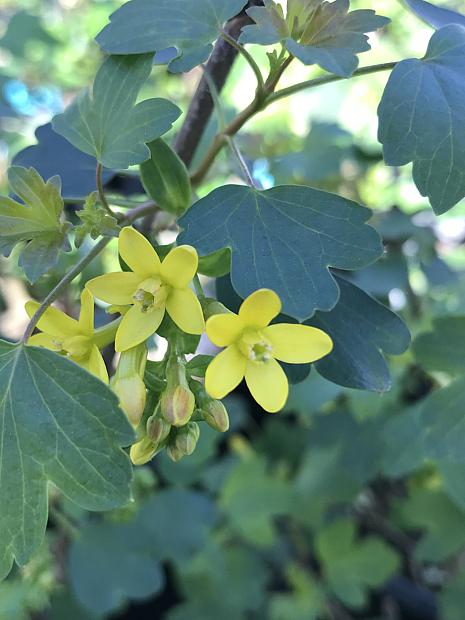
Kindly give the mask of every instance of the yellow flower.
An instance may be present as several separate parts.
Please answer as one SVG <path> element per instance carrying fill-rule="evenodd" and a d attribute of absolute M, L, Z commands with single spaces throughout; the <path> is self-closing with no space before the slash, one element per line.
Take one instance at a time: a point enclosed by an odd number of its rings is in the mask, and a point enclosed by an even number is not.
<path fill-rule="evenodd" d="M 98 298 L 110 304 L 119 305 L 131 305 L 130 309 L 125 313 L 116 335 L 115 347 L 118 352 L 122 352 L 143 342 L 157 331 L 166 311 L 182 331 L 192 334 L 202 334 L 205 326 L 201 306 L 196 296 L 189 286 L 197 270 L 199 256 L 193 247 L 185 245 L 173 248 L 162 263 L 153 247 L 145 237 L 131 227 L 124 227 L 119 236 L 119 255 L 132 271 L 111 273 L 95 278 L 87 283 L 87 288 Z"/>
<path fill-rule="evenodd" d="M 277 294 L 268 289 L 259 289 L 242 302 L 238 315 L 233 313 L 215 315 L 208 319 L 206 326 L 207 335 L 215 345 L 226 348 L 208 365 L 205 381 L 206 390 L 214 399 L 221 399 L 237 387 L 244 377 L 254 399 L 268 412 L 276 412 L 283 408 L 288 396 L 288 380 L 281 366 L 276 360 L 296 364 L 313 362 L 327 355 L 332 349 L 332 339 L 324 332 L 316 328 L 299 324 L 268 324 L 281 312 L 281 303 Z"/>
<path fill-rule="evenodd" d="M 98 348 L 106 345 L 113 341 L 115 330 L 115 324 L 94 331 L 94 301 L 90 291 L 84 290 L 81 295 L 81 308 L 79 320 L 74 319 L 54 307 L 48 307 L 36 326 L 42 331 L 30 337 L 28 345 L 40 346 L 65 355 L 82 367 L 99 378 L 104 382 L 108 384 L 108 375 L 104 361 Z M 34 301 L 28 301 L 25 306 L 26 311 L 31 319 L 41 304 Z"/>

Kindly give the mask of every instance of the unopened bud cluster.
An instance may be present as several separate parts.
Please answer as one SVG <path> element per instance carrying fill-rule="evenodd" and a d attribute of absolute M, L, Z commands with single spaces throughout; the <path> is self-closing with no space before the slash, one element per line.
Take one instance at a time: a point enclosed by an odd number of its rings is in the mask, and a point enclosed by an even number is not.
<path fill-rule="evenodd" d="M 139 439 L 132 447 L 130 453 L 132 462 L 138 466 L 148 462 L 160 451 L 165 450 L 168 456 L 175 462 L 193 453 L 200 438 L 200 427 L 198 422 L 203 421 L 218 432 L 226 432 L 230 426 L 227 412 L 222 402 L 211 398 L 206 392 L 203 385 L 200 381 L 192 379 L 186 369 L 186 361 L 184 356 L 174 352 L 168 356 L 165 369 L 166 383 L 161 393 L 157 394 L 156 402 L 151 411 L 145 412 L 140 399 L 141 391 L 135 389 L 137 384 L 134 373 L 131 374 L 132 384 L 131 394 L 120 395 L 129 379 L 123 379 L 121 375 L 125 376 L 121 369 L 117 385 L 121 405 L 130 420 L 137 428 Z M 127 360 L 123 360 L 125 367 L 131 365 L 131 369 L 138 367 L 134 358 L 130 365 Z M 138 374 L 139 379 L 144 375 Z"/>

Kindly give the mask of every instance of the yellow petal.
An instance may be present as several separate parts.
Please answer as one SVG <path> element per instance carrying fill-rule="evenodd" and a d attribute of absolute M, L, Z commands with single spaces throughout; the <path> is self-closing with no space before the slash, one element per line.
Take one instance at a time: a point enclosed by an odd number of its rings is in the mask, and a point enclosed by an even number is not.
<path fill-rule="evenodd" d="M 161 275 L 164 280 L 172 286 L 179 289 L 183 289 L 187 287 L 190 282 L 193 278 L 198 268 L 198 256 L 196 250 L 192 247 L 188 245 L 182 245 L 171 250 L 163 261 L 161 268 Z"/>
<path fill-rule="evenodd" d="M 242 320 L 238 315 L 231 313 L 225 313 L 212 316 L 207 320 L 206 327 L 207 334 L 212 343 L 218 346 L 222 347 L 230 345 L 238 339 L 245 326 Z"/>
<path fill-rule="evenodd" d="M 273 359 L 265 363 L 260 363 L 249 361 L 245 372 L 245 377 L 247 385 L 253 397 L 264 410 L 271 413 L 277 412 L 283 408 L 287 400 L 289 388 L 287 378 L 283 370 L 277 361 Z"/>
<path fill-rule="evenodd" d="M 164 307 L 148 312 L 142 312 L 139 306 L 132 306 L 124 316 L 120 324 L 116 335 L 115 346 L 116 351 L 121 352 L 136 346 L 140 344 L 156 332 L 163 318 L 165 311 Z"/>
<path fill-rule="evenodd" d="M 92 349 L 89 357 L 83 362 L 79 362 L 79 364 L 95 376 L 108 385 L 109 381 L 107 370 L 102 356 L 97 346 L 95 344 Z"/>
<path fill-rule="evenodd" d="M 79 334 L 79 323 L 75 320 L 56 308 L 49 306 L 39 320 L 37 327 L 42 331 L 60 340 L 70 336 Z M 34 301 L 30 301 L 26 303 L 25 308 L 27 313 L 30 318 L 34 315 L 40 304 Z"/>
<path fill-rule="evenodd" d="M 133 295 L 135 294 L 141 281 L 141 276 L 132 272 L 114 272 L 97 277 L 87 282 L 86 287 L 95 297 L 110 304 L 125 305 L 134 303 Z"/>
<path fill-rule="evenodd" d="M 145 279 L 153 275 L 158 275 L 160 271 L 160 260 L 155 250 L 148 240 L 140 233 L 132 227 L 124 227 L 120 233 L 119 238 L 119 253 L 121 257 L 131 270 L 141 276 Z"/>
<path fill-rule="evenodd" d="M 186 333 L 199 335 L 203 333 L 205 329 L 205 324 L 202 309 L 198 299 L 191 289 L 187 288 L 183 289 L 172 289 L 166 302 L 166 309 L 173 320 L 180 329 Z"/>
<path fill-rule="evenodd" d="M 30 337 L 27 344 L 33 346 L 38 346 L 43 347 L 56 352 L 61 352 L 62 348 L 56 341 L 53 337 L 47 334 L 43 333 L 39 333 Z"/>
<path fill-rule="evenodd" d="M 313 327 L 297 324 L 276 324 L 268 327 L 263 330 L 263 334 L 268 338 L 272 346 L 272 353 L 273 357 L 281 361 L 289 363 L 311 363 L 320 359 L 332 351 L 333 344 L 331 338 L 323 331 Z"/>
<path fill-rule="evenodd" d="M 81 294 L 81 306 L 79 320 L 79 324 L 81 332 L 86 335 L 92 336 L 94 332 L 94 299 L 92 294 L 89 289 L 84 289 Z"/>
<path fill-rule="evenodd" d="M 219 399 L 224 397 L 238 386 L 244 376 L 247 360 L 233 344 L 217 355 L 207 368 L 205 379 L 205 387 L 208 393 L 212 398 Z"/>
<path fill-rule="evenodd" d="M 258 328 L 266 327 L 281 311 L 281 302 L 279 296 L 273 291 L 269 289 L 259 289 L 246 298 L 242 304 L 239 311 L 239 315 L 247 326 Z"/>

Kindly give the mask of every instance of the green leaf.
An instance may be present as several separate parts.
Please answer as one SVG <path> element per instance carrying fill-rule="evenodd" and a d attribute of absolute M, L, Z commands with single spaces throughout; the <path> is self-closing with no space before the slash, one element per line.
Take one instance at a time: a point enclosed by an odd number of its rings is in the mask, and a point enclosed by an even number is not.
<path fill-rule="evenodd" d="M 332 353 L 315 364 L 318 372 L 327 379 L 345 387 L 378 391 L 390 390 L 391 384 L 389 369 L 382 353 L 398 355 L 404 352 L 410 344 L 410 335 L 406 326 L 398 316 L 360 289 L 342 278 L 336 277 L 340 292 L 339 302 L 334 309 L 327 313 L 319 312 L 307 323 L 323 330 L 329 334 L 333 340 L 334 346 Z"/>
<path fill-rule="evenodd" d="M 207 368 L 214 358 L 214 356 L 208 355 L 197 355 L 187 362 L 186 367 L 187 372 L 191 375 L 197 377 L 204 377 Z"/>
<path fill-rule="evenodd" d="M 439 594 L 438 597 L 441 614 L 441 618 L 448 620 L 463 620 L 463 605 L 465 598 L 465 572 L 462 570 L 458 575 L 454 576 L 450 582 L 446 584 Z"/>
<path fill-rule="evenodd" d="M 465 316 L 450 316 L 433 319 L 433 331 L 421 334 L 416 338 L 413 344 L 412 349 L 416 359 L 426 370 L 438 371 L 442 371 L 453 374 L 463 374 L 465 370 L 463 351 L 465 347 Z"/>
<path fill-rule="evenodd" d="M 15 245 L 20 242 L 27 242 L 20 256 L 19 264 L 23 269 L 28 280 L 33 283 L 57 263 L 60 249 L 70 250 L 66 234 L 69 224 L 59 222 L 64 206 L 60 193 L 61 186 L 59 177 L 54 177 L 45 182 L 33 167 L 28 169 L 18 166 L 13 166 L 8 171 L 9 188 L 24 202 L 22 203 L 8 197 L 0 197 L 0 252 L 4 255 L 9 255 Z"/>
<path fill-rule="evenodd" d="M 436 6 L 433 4 L 424 0 L 404 0 L 405 4 L 421 19 L 432 26 L 437 29 L 441 28 L 450 24 L 459 24 L 465 27 L 465 16 L 455 11 L 445 8 Z"/>
<path fill-rule="evenodd" d="M 180 114 L 179 108 L 165 99 L 148 99 L 136 104 L 136 100 L 142 87 L 149 77 L 152 67 L 153 54 L 130 56 L 111 56 L 104 61 L 97 74 L 92 89 L 84 90 L 63 113 L 55 117 L 52 122 L 54 130 L 68 140 L 77 148 L 94 157 L 105 167 L 118 169 L 141 163 L 150 158 L 150 151 L 146 144 L 166 133 Z"/>
<path fill-rule="evenodd" d="M 221 249 L 207 256 L 199 257 L 198 272 L 209 277 L 219 278 L 229 273 L 231 269 L 231 254 L 229 249 Z"/>
<path fill-rule="evenodd" d="M 425 448 L 431 458 L 444 459 L 455 462 L 463 462 L 465 458 L 465 419 L 463 413 L 463 402 L 465 391 L 465 378 L 460 378 L 446 387 L 434 392 L 422 401 L 421 412 L 424 432 Z"/>
<path fill-rule="evenodd" d="M 183 229 L 178 239 L 179 243 L 193 244 L 201 255 L 206 255 L 228 246 L 232 253 L 232 284 L 243 299 L 257 289 L 264 287 L 273 289 L 281 298 L 284 313 L 300 320 L 309 319 L 317 309 L 330 310 L 337 304 L 339 290 L 336 281 L 328 270 L 328 266 L 349 270 L 357 269 L 372 262 L 382 254 L 382 248 L 377 233 L 365 223 L 371 212 L 356 203 L 333 194 L 302 186 L 279 186 L 262 192 L 246 186 L 226 185 L 215 190 L 192 206 L 178 222 Z"/>
<path fill-rule="evenodd" d="M 174 46 L 179 52 L 182 65 L 174 68 L 175 71 L 188 70 L 206 59 L 212 48 L 211 44 L 218 36 L 225 21 L 239 13 L 246 3 L 246 0 L 218 0 L 205 2 L 197 0 L 130 0 L 110 16 L 110 22 L 96 37 L 97 42 L 105 52 L 116 54 L 136 54 L 159 51 Z"/>
<path fill-rule="evenodd" d="M 69 561 L 69 574 L 71 585 L 78 601 L 86 608 L 95 613 L 106 614 L 118 609 L 129 599 L 145 599 L 160 591 L 164 585 L 164 577 L 160 563 L 150 555 L 144 531 L 132 524 L 123 524 L 103 522 L 88 525 L 81 530 L 80 534 L 71 547 Z"/>
<path fill-rule="evenodd" d="M 465 68 L 465 28 L 457 25 L 449 25 L 436 32 L 431 39 L 424 59 L 410 59 L 400 62 L 391 74 L 379 108 L 379 130 L 378 137 L 384 148 L 384 157 L 387 165 L 401 166 L 413 161 L 413 178 L 420 193 L 429 198 L 434 211 L 438 214 L 446 212 L 465 196 L 465 110 L 463 103 L 465 96 L 465 83 L 463 79 Z"/>
<path fill-rule="evenodd" d="M 118 406 L 116 396 L 100 381 L 67 359 L 47 350 L 0 341 L 0 391 L 2 398 L 0 417 L 3 441 L 0 456 L 0 503 L 3 507 L 0 517 L 0 577 L 4 577 L 9 571 L 15 558 L 20 565 L 25 564 L 37 549 L 43 538 L 47 521 L 47 484 L 50 480 L 71 500 L 89 510 L 105 510 L 121 505 L 129 499 L 131 468 L 128 458 L 119 446 L 125 446 L 133 442 L 133 432 Z"/>
<path fill-rule="evenodd" d="M 257 24 L 245 27 L 239 41 L 245 43 L 258 43 L 266 45 L 283 42 L 288 51 L 306 65 L 316 64 L 328 71 L 342 77 L 350 77 L 358 65 L 358 54 L 371 49 L 366 34 L 384 27 L 391 20 L 377 15 L 371 10 L 360 10 L 349 12 L 350 0 L 336 0 L 332 2 L 315 1 L 309 4 L 309 8 L 301 8 L 300 12 L 288 14 L 285 20 L 281 8 L 269 0 L 264 7 L 251 7 L 247 12 Z"/>
<path fill-rule="evenodd" d="M 434 491 L 422 489 L 414 490 L 407 500 L 398 503 L 396 510 L 397 517 L 401 519 L 402 525 L 407 528 L 426 530 L 415 548 L 414 554 L 417 560 L 424 562 L 441 562 L 454 555 L 465 545 L 465 514 L 460 510 L 440 491 Z"/>
<path fill-rule="evenodd" d="M 83 208 L 76 212 L 76 216 L 80 219 L 82 223 L 74 228 L 75 237 L 74 242 L 76 247 L 79 248 L 88 234 L 95 240 L 100 236 L 118 237 L 120 229 L 117 222 L 116 218 L 108 214 L 107 210 L 102 206 L 96 204 L 97 200 L 97 193 L 93 192 L 87 197 Z"/>
<path fill-rule="evenodd" d="M 25 56 L 28 44 L 32 42 L 37 42 L 48 47 L 56 45 L 59 42 L 54 38 L 45 30 L 39 17 L 31 14 L 26 11 L 18 11 L 9 19 L 6 31 L 0 40 L 0 47 L 6 49 L 16 58 L 20 58 Z"/>
<path fill-rule="evenodd" d="M 270 620 L 307 620 L 319 620 L 324 609 L 325 597 L 321 587 L 311 575 L 298 565 L 291 565 L 287 570 L 287 579 L 293 589 L 292 594 L 273 594 L 270 598 Z"/>
<path fill-rule="evenodd" d="M 274 516 L 285 514 L 289 511 L 292 504 L 292 494 L 289 484 L 268 472 L 266 462 L 257 457 L 253 457 L 237 464 L 228 477 L 222 488 L 220 506 L 229 519 L 234 529 L 255 545 L 262 546 L 270 546 L 274 539 L 274 534 L 271 521 Z M 243 481 L 247 480 L 246 486 Z"/>
<path fill-rule="evenodd" d="M 362 607 L 365 603 L 368 588 L 380 587 L 397 569 L 399 565 L 399 559 L 395 552 L 380 539 L 373 537 L 369 537 L 359 541 L 355 540 L 355 524 L 349 520 L 340 520 L 333 523 L 318 533 L 316 540 L 316 550 L 323 564 L 323 571 L 329 587 L 340 600 L 351 607 Z"/>
<path fill-rule="evenodd" d="M 181 590 L 188 602 L 178 606 L 168 613 L 167 620 L 216 620 L 222 617 L 232 620 L 242 620 L 259 611 L 266 598 L 266 583 L 269 577 L 269 569 L 263 560 L 251 549 L 231 544 L 220 547 L 211 541 L 188 565 L 181 566 L 180 583 Z"/>
<path fill-rule="evenodd" d="M 140 165 L 141 180 L 148 194 L 157 204 L 161 209 L 177 216 L 181 215 L 189 208 L 191 201 L 191 186 L 188 172 L 185 165 L 173 149 L 162 139 L 157 139 L 147 145 L 151 154 L 150 159 Z"/>

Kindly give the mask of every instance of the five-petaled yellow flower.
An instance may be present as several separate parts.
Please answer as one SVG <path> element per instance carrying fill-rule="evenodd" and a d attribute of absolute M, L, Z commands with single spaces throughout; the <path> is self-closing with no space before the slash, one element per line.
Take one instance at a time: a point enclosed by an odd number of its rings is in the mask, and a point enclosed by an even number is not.
<path fill-rule="evenodd" d="M 116 335 L 115 347 L 117 351 L 121 352 L 136 346 L 155 333 L 163 319 L 166 310 L 172 319 L 182 331 L 192 334 L 201 334 L 205 327 L 203 315 L 199 301 L 189 285 L 196 273 L 198 265 L 198 255 L 193 247 L 186 245 L 176 247 L 169 252 L 162 263 L 154 248 L 144 236 L 131 227 L 124 227 L 119 236 L 119 255 L 132 271 L 106 274 L 89 281 L 86 285 L 94 296 L 110 304 L 131 306 L 124 315 Z"/>
<path fill-rule="evenodd" d="M 208 366 L 205 380 L 206 390 L 214 399 L 221 399 L 229 393 L 245 378 L 248 387 L 255 400 L 268 412 L 276 412 L 283 408 L 287 399 L 289 390 L 287 377 L 277 360 L 289 363 L 312 363 L 331 352 L 333 344 L 331 338 L 320 329 L 299 324 L 268 324 L 281 312 L 281 302 L 277 294 L 268 289 L 260 289 L 251 294 L 242 304 L 238 314 L 231 313 L 214 315 L 207 320 L 206 327 L 207 335 L 216 346 L 226 347 Z"/>
<path fill-rule="evenodd" d="M 36 326 L 42 331 L 29 338 L 28 344 L 43 347 L 67 356 L 72 360 L 99 378 L 104 382 L 108 384 L 108 373 L 98 345 L 104 346 L 112 341 L 112 335 L 107 336 L 106 342 L 100 342 L 100 335 L 105 334 L 104 329 L 94 331 L 94 301 L 90 291 L 84 290 L 81 295 L 81 307 L 79 320 L 76 320 L 54 307 L 48 307 Z M 34 301 L 28 301 L 25 307 L 30 319 L 34 315 L 40 304 Z"/>

